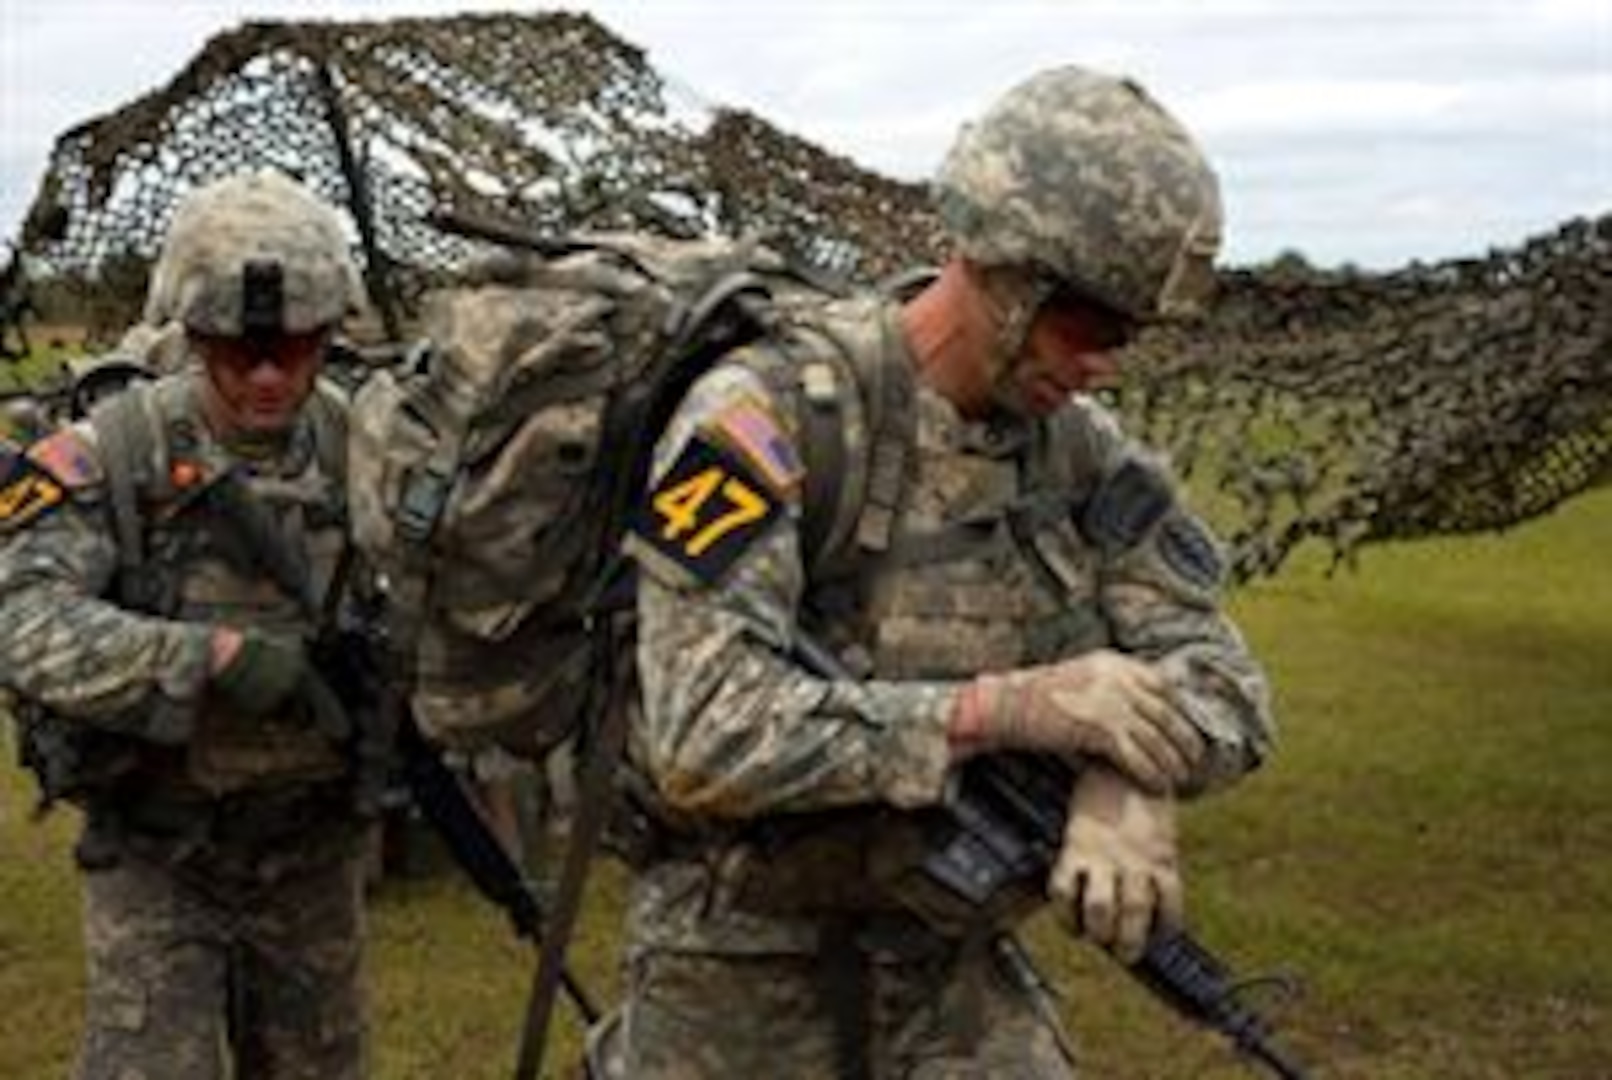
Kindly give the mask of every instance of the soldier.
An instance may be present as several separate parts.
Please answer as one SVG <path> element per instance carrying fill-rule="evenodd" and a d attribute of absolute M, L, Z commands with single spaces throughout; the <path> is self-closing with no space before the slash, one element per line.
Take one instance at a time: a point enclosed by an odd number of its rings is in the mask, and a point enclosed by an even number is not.
<path fill-rule="evenodd" d="M 1273 737 L 1265 679 L 1218 605 L 1221 551 L 1152 458 L 1082 391 L 1116 375 L 1114 354 L 1142 324 L 1188 315 L 1207 299 L 1222 226 L 1217 181 L 1188 133 L 1136 83 L 1072 67 L 1046 71 L 1015 88 L 956 139 L 935 188 L 956 254 L 916 297 L 841 301 L 770 341 L 734 352 L 695 385 L 659 444 L 651 509 L 661 536 L 687 538 L 686 558 L 648 558 L 639 603 L 644 712 L 631 733 L 630 757 L 666 836 L 637 879 L 630 907 L 627 999 L 619 1025 L 594 1041 L 599 1057 L 633 1077 L 1069 1077 L 1074 1067 L 1053 1015 L 1000 925 L 953 937 L 916 918 L 890 883 L 883 836 L 941 801 L 963 760 L 1005 749 L 1059 754 L 1084 763 L 1067 809 L 1067 834 L 1050 881 L 1051 902 L 1076 932 L 1133 961 L 1155 926 L 1181 918 L 1174 802 L 1234 780 L 1261 762 Z M 690 571 L 747 521 L 760 523 L 719 577 Z M 831 650 L 839 675 L 799 662 L 801 633 Z M 694 447 L 718 465 L 670 487 Z"/>
<path fill-rule="evenodd" d="M 10 247 L 5 263 L 0 265 L 0 360 L 16 360 L 30 356 L 31 348 L 26 331 L 26 320 L 38 313 L 30 294 L 25 257 L 20 249 Z M 14 336 L 16 340 L 15 346 L 9 340 Z"/>
<path fill-rule="evenodd" d="M 345 407 L 317 378 L 337 321 L 362 297 L 338 213 L 287 177 L 267 172 L 226 179 L 195 191 L 177 210 L 153 275 L 145 318 L 154 327 L 176 320 L 193 361 L 154 381 L 137 381 L 8 461 L 6 497 L 0 503 L 0 673 L 33 712 L 23 736 L 47 794 L 71 795 L 84 809 L 84 829 L 74 854 L 83 878 L 88 1003 L 78 1073 L 82 1078 L 358 1077 L 364 1074 L 360 883 L 363 823 L 355 796 L 353 721 L 311 664 L 305 644 L 328 597 L 343 589 Z"/>

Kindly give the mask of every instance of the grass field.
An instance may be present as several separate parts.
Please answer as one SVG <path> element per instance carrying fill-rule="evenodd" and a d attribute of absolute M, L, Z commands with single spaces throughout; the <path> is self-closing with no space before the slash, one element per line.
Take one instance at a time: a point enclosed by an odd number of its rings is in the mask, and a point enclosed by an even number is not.
<path fill-rule="evenodd" d="M 1232 794 L 1189 809 L 1187 833 L 1190 911 L 1199 934 L 1241 969 L 1298 974 L 1306 992 L 1276 1010 L 1283 1039 L 1319 1078 L 1390 1080 L 1612 1080 L 1612 491 L 1600 491 L 1511 534 L 1369 550 L 1357 574 L 1328 580 L 1311 564 L 1239 594 L 1234 608 L 1277 682 L 1284 743 L 1272 765 Z M 532 958 L 453 878 L 443 875 L 389 883 L 375 897 L 372 975 L 377 1078 L 478 1080 L 509 1075 Z M 10 769 L 0 773 L 0 1078 L 62 1077 L 74 1042 L 80 991 L 77 903 L 66 850 L 72 823 L 65 813 L 38 827 L 26 823 L 26 784 Z M 1148 1080 L 1253 1076 L 1216 1040 L 1183 1026 L 1100 956 L 1039 923 L 1030 928 L 1034 951 L 1065 993 L 1065 1009 L 1084 1052 L 1084 1076 Z M 589 917 L 573 953 L 586 982 L 610 995 L 622 879 L 607 867 L 596 878 Z M 575 1024 L 565 1023 L 560 1058 L 575 1048 Z"/>

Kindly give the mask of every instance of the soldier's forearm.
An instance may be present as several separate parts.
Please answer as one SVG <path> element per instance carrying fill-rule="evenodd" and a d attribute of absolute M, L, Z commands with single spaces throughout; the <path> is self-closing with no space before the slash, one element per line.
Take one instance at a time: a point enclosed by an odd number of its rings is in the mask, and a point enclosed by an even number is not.
<path fill-rule="evenodd" d="M 207 680 L 211 628 L 132 614 L 101 600 L 64 594 L 61 590 L 35 587 L 9 595 L 0 613 L 0 663 L 10 684 L 23 694 L 57 711 L 89 720 L 127 711 L 159 695 L 174 701 L 194 700 Z"/>
<path fill-rule="evenodd" d="M 722 641 L 721 647 L 697 653 L 655 633 L 646 633 L 647 648 L 665 653 L 645 657 L 646 713 L 640 744 L 663 796 L 684 812 L 704 816 L 740 818 L 880 802 L 914 806 L 938 798 L 950 757 L 945 731 L 954 692 L 948 684 L 859 682 L 818 676 L 749 631 L 744 619 L 714 612 L 704 615 L 701 641 Z M 654 624 L 653 603 L 646 610 Z M 680 623 L 691 621 L 685 609 Z"/>

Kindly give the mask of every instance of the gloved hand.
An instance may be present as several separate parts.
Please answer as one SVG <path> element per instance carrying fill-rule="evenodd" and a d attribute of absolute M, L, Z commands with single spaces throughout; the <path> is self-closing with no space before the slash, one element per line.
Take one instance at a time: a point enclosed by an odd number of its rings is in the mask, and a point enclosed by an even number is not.
<path fill-rule="evenodd" d="M 1166 681 L 1151 665 L 1110 650 L 1101 650 L 1055 664 L 978 676 L 961 694 L 950 725 L 953 745 L 965 753 L 1009 748 L 1067 756 L 1102 758 L 1148 790 L 1162 794 L 1186 784 L 1206 751 L 1202 737 L 1172 701 Z"/>
<path fill-rule="evenodd" d="M 1099 765 L 1085 769 L 1077 780 L 1071 798 L 1063 845 L 1049 880 L 1049 891 L 1056 912 L 1070 929 L 1109 950 L 1129 965 L 1140 958 L 1155 927 L 1180 924 L 1183 914 L 1183 896 L 1177 857 L 1175 800 L 1170 796 L 1153 796 L 1141 790 L 1123 776 Z"/>
<path fill-rule="evenodd" d="M 294 717 L 339 744 L 352 734 L 352 723 L 336 694 L 309 662 L 303 643 L 296 637 L 249 629 L 240 631 L 238 648 L 215 649 L 215 655 L 224 654 L 211 679 L 212 685 L 233 712 L 250 719 L 279 715 Z"/>

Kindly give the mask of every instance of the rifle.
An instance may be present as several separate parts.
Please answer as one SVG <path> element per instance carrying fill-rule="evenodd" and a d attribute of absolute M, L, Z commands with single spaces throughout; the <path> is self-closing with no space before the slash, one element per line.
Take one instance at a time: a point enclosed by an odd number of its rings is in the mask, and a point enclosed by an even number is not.
<path fill-rule="evenodd" d="M 217 479 L 206 492 L 260 568 L 316 620 L 317 631 L 308 648 L 311 663 L 354 719 L 358 734 L 354 748 L 356 800 L 362 810 L 378 810 L 395 748 L 409 793 L 477 890 L 506 913 L 517 935 L 538 944 L 543 939 L 542 905 L 524 874 L 494 834 L 456 776 L 418 729 L 403 693 L 406 660 L 394 657 L 379 597 L 356 603 L 347 593 L 356 554 L 351 542 L 345 546 L 321 604 L 314 598 L 306 558 L 291 548 L 270 512 L 233 472 Z M 601 1014 L 580 983 L 562 967 L 559 982 L 587 1022 L 592 1023 Z"/>
<path fill-rule="evenodd" d="M 895 882 L 895 893 L 929 924 L 956 933 L 963 923 L 1005 925 L 1043 903 L 1048 875 L 1062 847 L 1069 794 L 1078 776 L 1075 766 L 1050 754 L 992 753 L 966 762 L 955 787 L 941 807 L 918 812 L 928 844 L 920 862 Z M 1140 959 L 1125 970 L 1178 1014 L 1227 1037 L 1239 1051 L 1285 1080 L 1307 1080 L 1304 1070 L 1270 1041 L 1270 1024 L 1237 998 L 1249 981 L 1233 979 L 1229 967 L 1185 930 L 1161 927 L 1153 932 Z M 736 595 L 747 608 L 755 632 L 768 644 L 791 654 L 818 675 L 838 681 L 858 682 L 833 653 L 792 623 L 780 638 L 778 620 L 765 618 L 764 601 L 743 590 Z"/>
<path fill-rule="evenodd" d="M 936 814 L 945 817 L 934 833 L 941 839 L 925 856 L 918 875 L 933 888 L 917 893 L 916 907 L 940 913 L 956 907 L 958 900 L 978 911 L 1004 916 L 1038 902 L 1063 841 L 1068 794 L 1078 775 L 1066 761 L 1047 754 L 997 753 L 974 759 L 965 765 L 954 798 Z M 1225 1036 L 1243 1053 L 1285 1080 L 1304 1080 L 1306 1072 L 1270 1040 L 1271 1025 L 1258 1013 L 1238 1000 L 1248 982 L 1234 978 L 1228 966 L 1184 929 L 1160 927 L 1153 932 L 1140 959 L 1125 971 L 1180 1015 Z"/>

